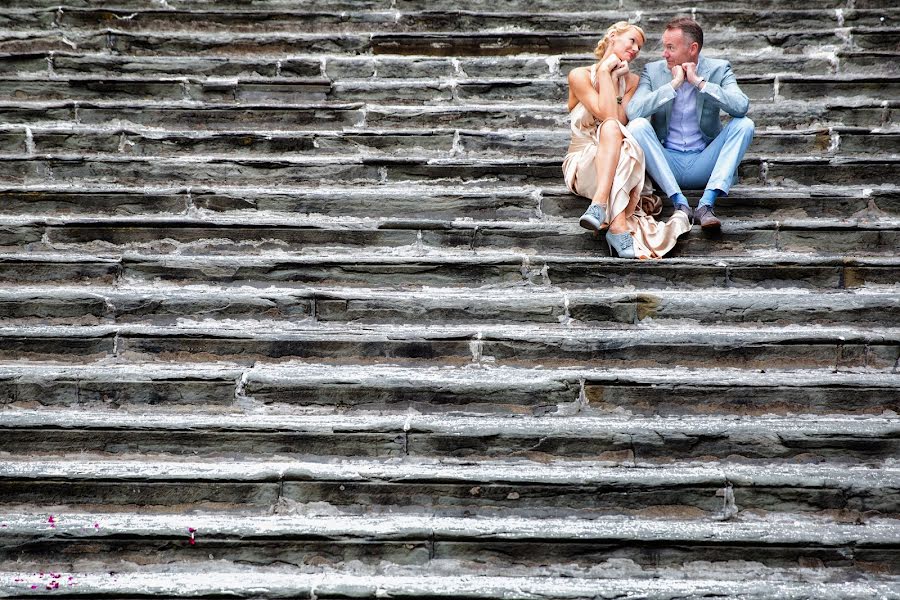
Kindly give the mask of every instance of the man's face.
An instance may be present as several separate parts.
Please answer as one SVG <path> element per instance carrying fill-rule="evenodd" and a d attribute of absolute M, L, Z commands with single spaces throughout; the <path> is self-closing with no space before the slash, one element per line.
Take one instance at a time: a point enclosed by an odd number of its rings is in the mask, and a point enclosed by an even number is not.
<path fill-rule="evenodd" d="M 681 29 L 669 29 L 664 32 L 662 37 L 663 49 L 662 55 L 670 69 L 675 66 L 688 62 L 696 62 L 699 53 L 696 49 L 696 42 L 690 42 Z"/>

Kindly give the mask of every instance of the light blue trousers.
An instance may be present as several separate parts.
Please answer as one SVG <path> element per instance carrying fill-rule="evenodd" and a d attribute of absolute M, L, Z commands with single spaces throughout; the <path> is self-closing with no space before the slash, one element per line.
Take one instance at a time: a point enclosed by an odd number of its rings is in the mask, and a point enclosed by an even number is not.
<path fill-rule="evenodd" d="M 649 120 L 645 118 L 638 118 L 629 122 L 627 127 L 644 151 L 647 171 L 662 190 L 669 197 L 686 189 L 720 190 L 726 196 L 737 177 L 737 168 L 752 139 L 754 132 L 754 122 L 746 117 L 732 119 L 709 144 L 703 151 L 681 152 L 664 148 Z"/>

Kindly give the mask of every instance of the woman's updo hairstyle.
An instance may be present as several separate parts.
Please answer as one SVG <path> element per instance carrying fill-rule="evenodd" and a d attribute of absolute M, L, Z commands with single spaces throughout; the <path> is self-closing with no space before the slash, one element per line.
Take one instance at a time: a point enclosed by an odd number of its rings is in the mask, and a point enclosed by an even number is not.
<path fill-rule="evenodd" d="M 646 41 L 646 37 L 643 30 L 639 27 L 626 21 L 619 21 L 609 27 L 605 35 L 598 43 L 594 53 L 598 59 L 602 59 L 606 52 L 609 43 L 610 35 L 614 33 L 618 35 L 623 33 L 632 28 L 639 32 L 642 38 Z"/>

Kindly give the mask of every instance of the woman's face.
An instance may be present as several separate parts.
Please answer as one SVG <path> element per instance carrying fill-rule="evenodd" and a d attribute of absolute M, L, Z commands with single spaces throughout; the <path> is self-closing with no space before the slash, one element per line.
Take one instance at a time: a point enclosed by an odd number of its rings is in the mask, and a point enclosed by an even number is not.
<path fill-rule="evenodd" d="M 638 55 L 644 42 L 643 38 L 639 32 L 634 28 L 630 28 L 622 33 L 614 33 L 610 35 L 610 43 L 612 48 L 612 52 L 621 60 L 632 62 Z"/>

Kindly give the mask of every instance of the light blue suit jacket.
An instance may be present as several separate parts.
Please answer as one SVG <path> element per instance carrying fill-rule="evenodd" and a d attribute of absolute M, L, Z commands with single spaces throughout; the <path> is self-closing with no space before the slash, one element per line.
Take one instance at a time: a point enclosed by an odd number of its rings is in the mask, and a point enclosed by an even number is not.
<path fill-rule="evenodd" d="M 740 90 L 728 60 L 705 58 L 701 56 L 698 60 L 697 72 L 706 82 L 701 90 L 697 90 L 697 111 L 701 132 L 707 145 L 721 130 L 720 109 L 734 117 L 744 117 L 749 107 L 749 98 Z M 673 78 L 664 59 L 647 64 L 642 71 L 638 88 L 626 107 L 626 114 L 629 120 L 644 117 L 650 120 L 660 141 L 664 141 L 668 133 L 670 117 L 676 93 L 670 84 Z M 684 85 L 691 85 L 685 81 Z"/>

